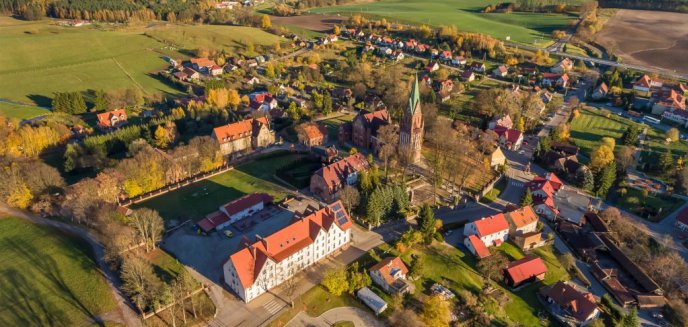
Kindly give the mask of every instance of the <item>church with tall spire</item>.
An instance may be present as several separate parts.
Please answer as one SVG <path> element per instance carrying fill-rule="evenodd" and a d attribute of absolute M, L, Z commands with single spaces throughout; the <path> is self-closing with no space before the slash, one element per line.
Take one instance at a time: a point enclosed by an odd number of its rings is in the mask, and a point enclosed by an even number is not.
<path fill-rule="evenodd" d="M 411 153 L 411 158 L 414 163 L 419 161 L 421 157 L 421 152 L 423 140 L 424 128 L 420 98 L 420 91 L 417 76 L 414 76 L 414 80 L 411 92 L 411 94 L 400 125 L 399 144 L 400 149 L 409 149 Z"/>

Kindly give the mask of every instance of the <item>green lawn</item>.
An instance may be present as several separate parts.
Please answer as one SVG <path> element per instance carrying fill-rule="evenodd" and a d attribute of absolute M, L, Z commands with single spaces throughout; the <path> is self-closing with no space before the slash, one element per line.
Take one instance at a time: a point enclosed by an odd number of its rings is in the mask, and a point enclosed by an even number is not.
<path fill-rule="evenodd" d="M 0 326 L 64 326 L 87 325 L 89 317 L 102 314 L 116 309 L 116 304 L 108 287 L 91 257 L 90 247 L 80 240 L 62 235 L 54 229 L 34 225 L 18 218 L 0 218 L 0 303 Z"/>
<path fill-rule="evenodd" d="M 567 28 L 569 21 L 576 18 L 576 16 L 565 14 L 520 13 L 480 13 L 485 6 L 497 3 L 487 0 L 382 0 L 375 2 L 313 9 L 312 12 L 319 13 L 361 14 L 372 17 L 385 17 L 392 22 L 401 22 L 417 24 L 426 24 L 434 26 L 447 25 L 456 25 L 459 30 L 482 33 L 494 36 L 502 40 L 509 35 L 513 41 L 528 43 L 548 39 L 552 31 L 556 29 L 563 30 Z"/>
<path fill-rule="evenodd" d="M 157 210 L 166 219 L 199 220 L 207 214 L 217 210 L 223 204 L 247 194 L 263 192 L 273 195 L 276 200 L 282 200 L 286 195 L 280 187 L 276 185 L 273 176 L 277 169 L 298 160 L 298 155 L 285 152 L 281 153 L 274 153 L 239 166 L 232 170 L 213 177 L 134 205 L 132 208 L 147 207 Z"/>
<path fill-rule="evenodd" d="M 9 103 L 0 102 L 0 115 L 10 118 L 23 119 L 27 119 L 43 115 L 50 113 L 50 110 L 33 106 L 28 106 Z"/>
<path fill-rule="evenodd" d="M 153 38 L 166 44 L 174 45 L 182 50 L 193 51 L 200 47 L 204 47 L 208 49 L 222 49 L 231 54 L 243 49 L 248 42 L 252 42 L 255 46 L 260 45 L 271 46 L 278 42 L 283 42 L 286 40 L 257 28 L 242 26 L 210 25 L 172 25 L 158 26 L 154 29 L 145 31 L 145 34 Z"/>
<path fill-rule="evenodd" d="M 684 204 L 682 200 L 668 196 L 654 195 L 650 194 L 646 197 L 643 197 L 642 191 L 630 187 L 626 187 L 627 192 L 625 196 L 618 196 L 614 197 L 614 204 L 627 211 L 656 222 L 660 221 Z M 652 216 L 648 217 L 648 214 L 644 208 L 648 208 L 653 212 L 662 211 L 656 216 Z"/>
<path fill-rule="evenodd" d="M 328 119 L 321 121 L 324 125 L 328 127 L 329 132 L 328 137 L 330 141 L 336 141 L 338 136 L 338 130 L 339 126 L 345 123 L 353 121 L 356 115 L 346 115 Z"/>
<path fill-rule="evenodd" d="M 587 108 L 580 111 L 582 115 L 571 122 L 571 140 L 581 148 L 581 152 L 588 157 L 592 151 L 599 143 L 602 137 L 611 137 L 617 140 L 619 145 L 621 137 L 626 129 L 634 122 L 629 119 L 617 116 L 612 114 L 608 117 L 603 116 L 600 110 Z M 688 144 L 684 141 L 673 142 L 669 144 L 665 144 L 664 139 L 664 132 L 647 125 L 642 125 L 648 127 L 648 137 L 645 142 L 645 146 L 648 150 L 663 152 L 669 147 L 674 155 L 684 155 L 688 154 Z"/>
<path fill-rule="evenodd" d="M 271 322 L 268 326 L 279 327 L 283 326 L 297 314 L 302 311 L 311 316 L 316 317 L 332 308 L 343 307 L 356 307 L 365 310 L 370 310 L 360 303 L 352 296 L 347 293 L 337 296 L 330 293 L 320 285 L 316 285 L 294 301 L 294 307 L 281 314 L 278 318 Z"/>
<path fill-rule="evenodd" d="M 503 178 L 496 184 L 495 185 L 492 190 L 491 190 L 479 201 L 486 203 L 490 203 L 496 200 L 504 189 L 505 189 L 508 183 L 508 182 L 507 178 Z"/>
<path fill-rule="evenodd" d="M 235 26 L 161 24 L 147 27 L 135 27 L 114 31 L 101 30 L 95 27 L 61 27 L 53 24 L 53 20 L 26 22 L 7 17 L 0 17 L 0 92 L 0 98 L 48 107 L 54 92 L 70 91 L 107 90 L 137 87 L 149 94 L 177 95 L 181 92 L 155 76 L 156 72 L 167 67 L 165 56 L 181 59 L 190 56 L 195 48 L 224 49 L 231 54 L 250 40 L 256 45 L 271 45 L 283 39 L 256 28 Z M 0 109 L 3 113 L 9 109 Z"/>

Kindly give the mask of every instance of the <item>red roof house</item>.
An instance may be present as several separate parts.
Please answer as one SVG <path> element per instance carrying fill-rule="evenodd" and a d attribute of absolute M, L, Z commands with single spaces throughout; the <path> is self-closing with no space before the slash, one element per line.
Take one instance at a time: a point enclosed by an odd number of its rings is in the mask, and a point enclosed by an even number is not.
<path fill-rule="evenodd" d="M 353 185 L 358 179 L 358 174 L 362 171 L 368 171 L 369 165 L 364 156 L 360 152 L 319 169 L 312 175 L 310 185 L 310 191 L 327 201 L 332 201 L 337 193 L 346 185 Z"/>
<path fill-rule="evenodd" d="M 389 257 L 384 259 L 369 269 L 369 273 L 373 282 L 381 286 L 386 292 L 391 294 L 398 293 L 406 293 L 409 289 L 409 285 L 405 280 L 406 276 L 408 273 L 408 269 L 401 259 L 398 257 Z"/>
<path fill-rule="evenodd" d="M 490 256 L 489 250 L 485 244 L 475 235 L 470 235 L 464 239 L 464 245 L 476 256 L 480 259 Z"/>
<path fill-rule="evenodd" d="M 558 282 L 550 287 L 543 289 L 541 293 L 545 297 L 546 301 L 557 306 L 569 316 L 574 318 L 579 325 L 585 325 L 599 316 L 599 310 L 595 298 L 591 293 L 578 291 L 575 287 L 562 282 Z"/>
<path fill-rule="evenodd" d="M 118 109 L 109 111 L 97 114 L 98 127 L 102 129 L 116 128 L 126 124 L 127 120 L 127 115 L 124 109 Z"/>
<path fill-rule="evenodd" d="M 468 223 L 464 227 L 464 236 L 476 235 L 486 246 L 498 245 L 507 240 L 509 231 L 509 225 L 503 213 L 500 213 L 495 215 L 487 217 Z"/>
<path fill-rule="evenodd" d="M 531 282 L 543 280 L 547 271 L 547 268 L 544 262 L 541 258 L 534 256 L 530 256 L 511 262 L 506 268 L 504 272 L 504 280 L 507 285 L 513 288 L 515 288 Z"/>

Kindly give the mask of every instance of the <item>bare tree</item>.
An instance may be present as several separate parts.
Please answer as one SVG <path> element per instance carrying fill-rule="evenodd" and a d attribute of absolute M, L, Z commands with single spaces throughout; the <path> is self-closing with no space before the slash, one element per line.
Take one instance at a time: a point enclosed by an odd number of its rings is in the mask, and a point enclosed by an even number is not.
<path fill-rule="evenodd" d="M 294 303 L 293 299 L 298 285 L 294 277 L 290 277 L 292 278 L 289 278 L 283 282 L 284 293 L 289 302 L 291 307 L 294 307 Z"/>
<path fill-rule="evenodd" d="M 342 202 L 347 210 L 351 212 L 355 206 L 359 203 L 360 199 L 360 195 L 357 189 L 350 185 L 345 185 L 343 189 L 339 192 L 337 196 Z"/>
<path fill-rule="evenodd" d="M 161 282 L 154 273 L 152 265 L 143 259 L 137 256 L 127 256 L 122 263 L 121 276 L 123 283 L 123 289 L 134 302 L 141 313 L 147 308 L 153 305 L 158 297 L 158 294 L 161 288 Z"/>
<path fill-rule="evenodd" d="M 137 231 L 140 237 L 145 244 L 147 252 L 156 248 L 156 244 L 161 240 L 164 230 L 164 222 L 156 210 L 146 208 L 142 208 L 135 211 L 131 216 L 131 223 Z"/>
<path fill-rule="evenodd" d="M 388 176 L 389 161 L 395 156 L 398 147 L 399 137 L 399 132 L 397 126 L 391 124 L 383 126 L 378 130 L 377 134 L 381 144 L 378 154 L 381 160 L 382 159 L 385 170 L 385 180 Z"/>

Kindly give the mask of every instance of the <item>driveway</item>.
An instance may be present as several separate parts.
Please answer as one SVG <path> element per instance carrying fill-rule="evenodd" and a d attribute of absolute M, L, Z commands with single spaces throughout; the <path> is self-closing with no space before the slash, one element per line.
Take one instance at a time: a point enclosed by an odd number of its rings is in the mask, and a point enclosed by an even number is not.
<path fill-rule="evenodd" d="M 318 317 L 311 317 L 304 312 L 300 312 L 291 320 L 286 325 L 286 327 L 328 327 L 333 325 L 334 323 L 348 321 L 353 323 L 357 327 L 382 327 L 386 325 L 383 322 L 379 321 L 376 317 L 367 311 L 352 307 L 340 307 L 338 308 L 330 309 Z"/>

